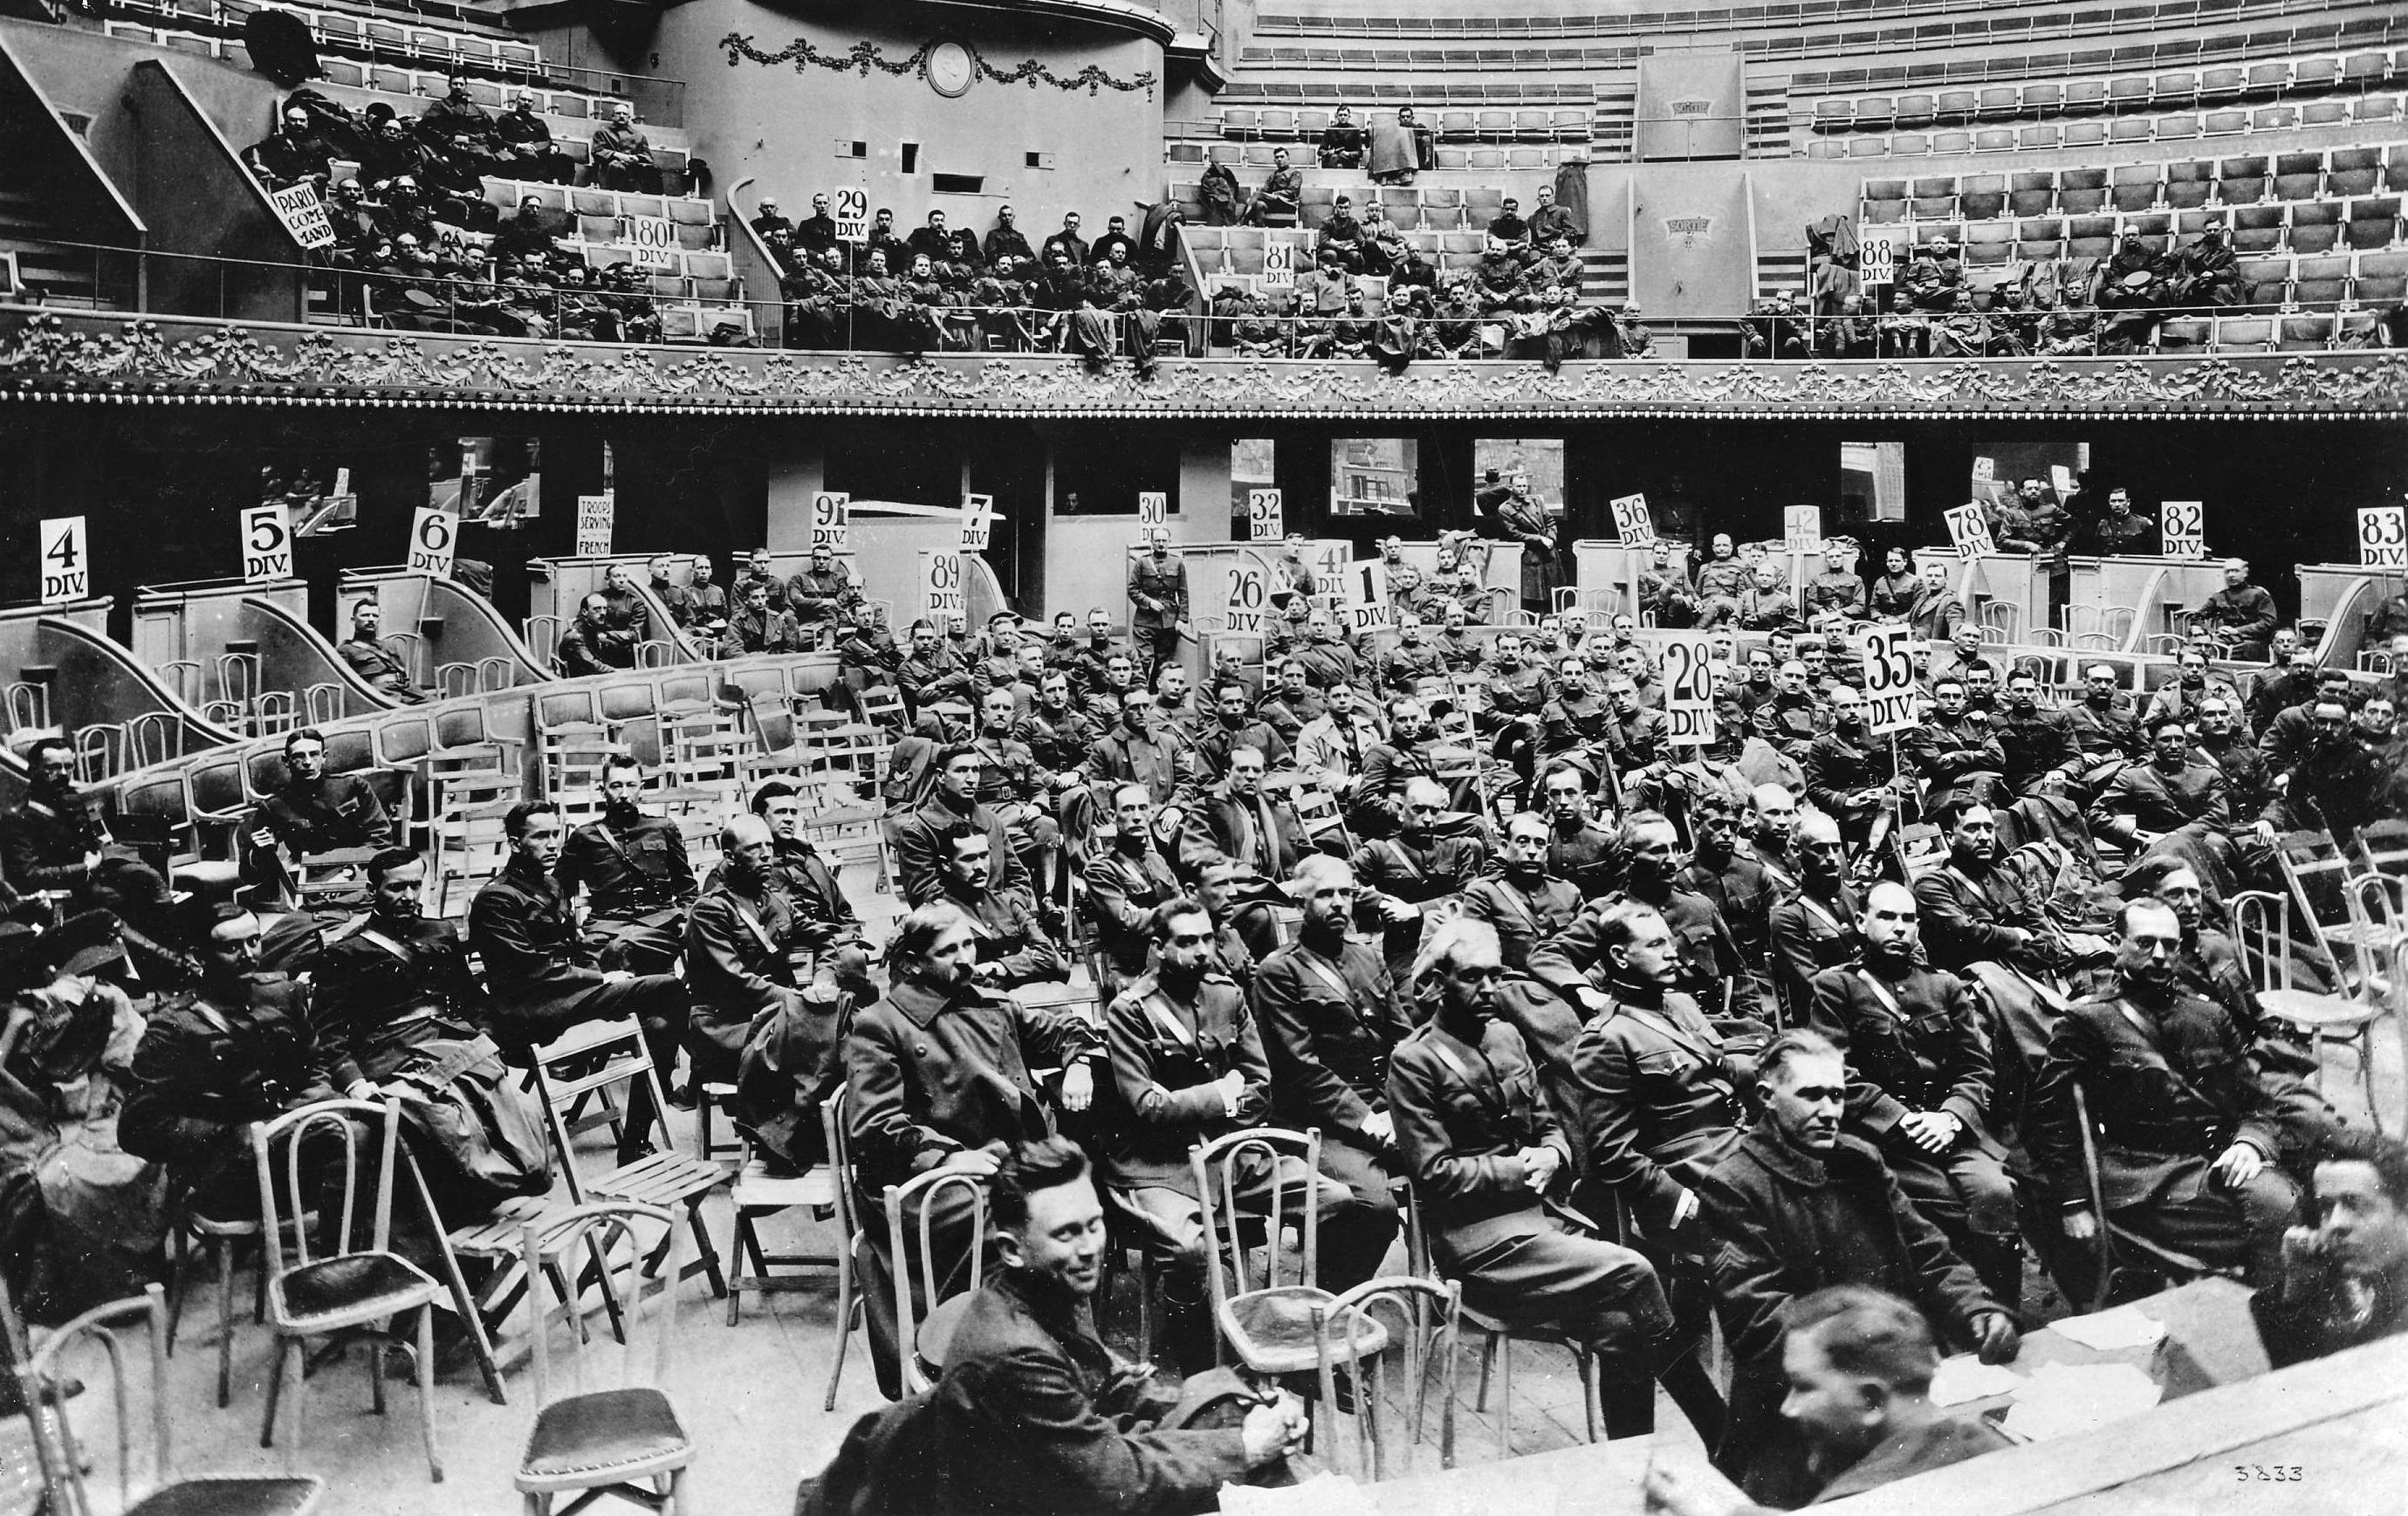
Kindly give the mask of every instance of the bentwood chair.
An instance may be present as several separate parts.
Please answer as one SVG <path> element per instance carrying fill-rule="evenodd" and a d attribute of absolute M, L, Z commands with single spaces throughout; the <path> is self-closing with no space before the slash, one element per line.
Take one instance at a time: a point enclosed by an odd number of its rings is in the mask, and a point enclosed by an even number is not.
<path fill-rule="evenodd" d="M 64 1324 L 18 1369 L 44 1492 L 42 1506 L 48 1516 L 89 1516 L 110 1506 L 94 1499 L 92 1485 L 104 1469 L 103 1451 L 114 1447 L 115 1510 L 132 1516 L 308 1516 L 323 1492 L 322 1480 L 311 1476 L 207 1475 L 178 1480 L 172 1477 L 163 1290 L 152 1283 L 142 1295 L 96 1308 Z M 87 1394 L 86 1405 L 115 1410 L 115 1437 L 108 1441 L 76 1435 L 69 1418 L 73 1380 L 93 1390 L 105 1371 L 108 1394 Z M 148 1458 L 138 1456 L 137 1402 L 146 1397 L 150 1428 Z M 147 1391 L 130 1382 L 137 1362 L 147 1379 Z M 143 1343 L 137 1353 L 124 1338 L 137 1329 Z M 148 1462 L 147 1479 L 137 1472 Z"/>
<path fill-rule="evenodd" d="M 1342 1403 L 1337 1378 L 1342 1366 L 1354 1369 L 1353 1439 L 1363 1480 L 1376 1483 L 1388 1470 L 1392 1446 L 1382 1425 L 1389 1398 L 1389 1366 L 1386 1354 L 1351 1355 L 1344 1345 L 1366 1336 L 1377 1323 L 1374 1312 L 1384 1306 L 1394 1312 L 1393 1335 L 1404 1343 L 1399 1410 L 1409 1414 L 1406 1445 L 1421 1443 L 1434 1366 L 1440 1402 L 1440 1467 L 1455 1466 L 1455 1378 L 1461 1294 L 1457 1283 L 1417 1277 L 1386 1277 L 1365 1281 L 1328 1302 L 1312 1306 L 1310 1314 L 1324 1416 L 1320 1429 L 1326 1439 L 1325 1454 L 1333 1466 L 1341 1462 L 1339 1417 L 1328 1412 Z"/>
<path fill-rule="evenodd" d="M 666 1376 L 676 1316 L 680 1217 L 667 1207 L 606 1199 L 531 1221 L 523 1228 L 523 1266 L 538 1305 L 533 1337 L 533 1385 L 537 1409 L 514 1480 L 527 1516 L 551 1516 L 555 1496 L 577 1491 L 566 1510 L 577 1511 L 605 1494 L 660 1511 L 685 1514 L 684 1480 L 696 1450 L 661 1382 Z M 617 1298 L 623 1331 L 615 1347 L 598 1334 L 568 1333 L 568 1393 L 554 1395 L 551 1343 L 541 1295 L 551 1289 L 562 1312 L 576 1322 L 580 1308 L 565 1271 L 548 1266 L 553 1258 L 581 1255 L 596 1259 L 601 1285 Z M 638 1233 L 638 1223 L 659 1235 L 659 1242 Z M 619 1361 L 614 1373 L 607 1363 L 614 1352 Z"/>

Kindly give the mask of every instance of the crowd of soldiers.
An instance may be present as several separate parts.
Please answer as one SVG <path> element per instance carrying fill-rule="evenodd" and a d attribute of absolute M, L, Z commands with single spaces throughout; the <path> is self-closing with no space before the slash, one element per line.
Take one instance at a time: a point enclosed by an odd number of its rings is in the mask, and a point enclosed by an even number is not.
<path fill-rule="evenodd" d="M 379 101 L 355 113 L 314 90 L 296 90 L 281 106 L 278 129 L 244 152 L 245 162 L 271 191 L 305 184 L 317 191 L 335 241 L 316 256 L 346 276 L 332 282 L 341 310 L 405 329 L 602 341 L 658 341 L 662 333 L 649 275 L 629 262 L 595 268 L 574 239 L 578 222 L 564 207 L 529 193 L 507 218 L 486 196 L 485 179 L 567 184 L 576 166 L 556 146 L 530 92 L 520 91 L 498 115 L 472 100 L 463 81 L 456 80 L 413 122 Z M 600 187 L 656 193 L 663 187 L 649 142 L 623 102 L 588 143 L 593 179 Z M 336 179 L 337 163 L 352 164 L 356 172 Z"/>
<path fill-rule="evenodd" d="M 1902 249 L 1888 297 L 1859 287 L 1848 258 L 1825 259 L 1834 273 L 1818 277 L 1811 301 L 1782 290 L 1756 302 L 1743 322 L 1744 351 L 1751 358 L 2061 357 L 2128 354 L 2151 350 L 2159 325 L 2170 317 L 2212 315 L 2247 304 L 2237 258 L 2224 227 L 2210 224 L 2187 241 L 2149 237 L 2128 228 L 2106 258 L 2059 259 L 1970 272 L 1958 248 L 1943 232 Z M 2386 347 L 2393 340 L 2387 322 L 2350 328 L 2342 338 L 2347 344 Z"/>

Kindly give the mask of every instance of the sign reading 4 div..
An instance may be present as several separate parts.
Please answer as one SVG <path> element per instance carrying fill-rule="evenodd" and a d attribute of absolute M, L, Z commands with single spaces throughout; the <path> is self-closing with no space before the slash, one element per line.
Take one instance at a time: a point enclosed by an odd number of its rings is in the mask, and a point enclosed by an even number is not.
<path fill-rule="evenodd" d="M 2359 559 L 2361 565 L 2408 569 L 2408 507 L 2393 506 L 2362 508 L 2358 510 Z"/>
<path fill-rule="evenodd" d="M 39 601 L 44 604 L 62 604 L 86 599 L 90 594 L 91 579 L 86 517 L 45 519 L 38 524 L 37 546 L 40 587 Z"/>
<path fill-rule="evenodd" d="M 1283 492 L 1277 488 L 1250 488 L 1247 492 L 1247 516 L 1249 526 L 1249 540 L 1256 542 L 1278 541 L 1284 536 Z"/>
<path fill-rule="evenodd" d="M 1716 736 L 1713 683 L 1711 635 L 1704 633 L 1671 633 L 1661 639 L 1666 743 L 1677 746 L 1701 746 L 1714 742 Z"/>
<path fill-rule="evenodd" d="M 419 507 L 413 519 L 407 566 L 409 571 L 448 579 L 452 574 L 460 520 L 458 513 L 431 507 Z"/>
<path fill-rule="evenodd" d="M 1912 627 L 1896 624 L 1877 624 L 1865 627 L 1858 636 L 1868 705 L 1868 731 L 1877 736 L 1914 728 L 1921 724 L 1912 656 L 1914 639 Z"/>
<path fill-rule="evenodd" d="M 252 583 L 281 581 L 294 577 L 289 507 L 280 503 L 249 508 L 241 511 L 243 580 Z"/>
<path fill-rule="evenodd" d="M 1618 536 L 1625 546 L 1652 547 L 1657 539 L 1644 493 L 1635 493 L 1612 499 L 1610 504 Z"/>

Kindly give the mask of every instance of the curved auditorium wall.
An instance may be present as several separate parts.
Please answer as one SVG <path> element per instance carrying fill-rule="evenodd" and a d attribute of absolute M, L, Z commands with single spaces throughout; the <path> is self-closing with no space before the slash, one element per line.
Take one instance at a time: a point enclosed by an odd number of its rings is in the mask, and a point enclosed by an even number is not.
<path fill-rule="evenodd" d="M 1095 7 L 1096 14 L 1125 14 L 1129 21 L 1106 23 L 1074 15 L 1023 15 L 940 3 L 825 8 L 805 15 L 739 0 L 695 0 L 663 11 L 654 38 L 660 72 L 687 81 L 687 127 L 721 193 L 749 176 L 796 221 L 809 215 L 811 193 L 851 185 L 867 191 L 869 207 L 891 207 L 902 236 L 938 207 L 983 236 L 1006 202 L 1033 247 L 1058 227 L 1064 210 L 1081 210 L 1091 240 L 1111 213 L 1129 215 L 1162 193 L 1161 151 L 1167 24 L 1123 0 Z M 956 79 L 925 69 L 929 49 L 949 44 L 961 48 L 937 62 L 968 60 L 968 82 L 957 96 L 939 93 Z M 866 60 L 839 70 L 806 59 Z M 858 141 L 865 157 L 838 155 Z"/>

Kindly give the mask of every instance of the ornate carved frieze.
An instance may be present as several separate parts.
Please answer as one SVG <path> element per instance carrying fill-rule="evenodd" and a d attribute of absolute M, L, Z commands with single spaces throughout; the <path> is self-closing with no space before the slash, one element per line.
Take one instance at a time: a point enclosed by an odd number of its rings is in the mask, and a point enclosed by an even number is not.
<path fill-rule="evenodd" d="M 1469 419 L 1503 413 L 1572 419 L 1646 415 L 1756 418 L 2118 415 L 2279 418 L 2396 417 L 2408 411 L 2408 365 L 2391 351 L 2191 357 L 1858 363 L 1572 362 L 1554 371 L 1527 362 L 1418 362 L 1395 376 L 1369 363 L 1165 358 L 1145 377 L 1125 362 L 1099 369 L 1058 355 L 932 355 L 649 348 L 502 341 L 31 310 L 0 312 L 0 395 L 16 401 L 496 408 L 590 412 L 1153 417 Z"/>

